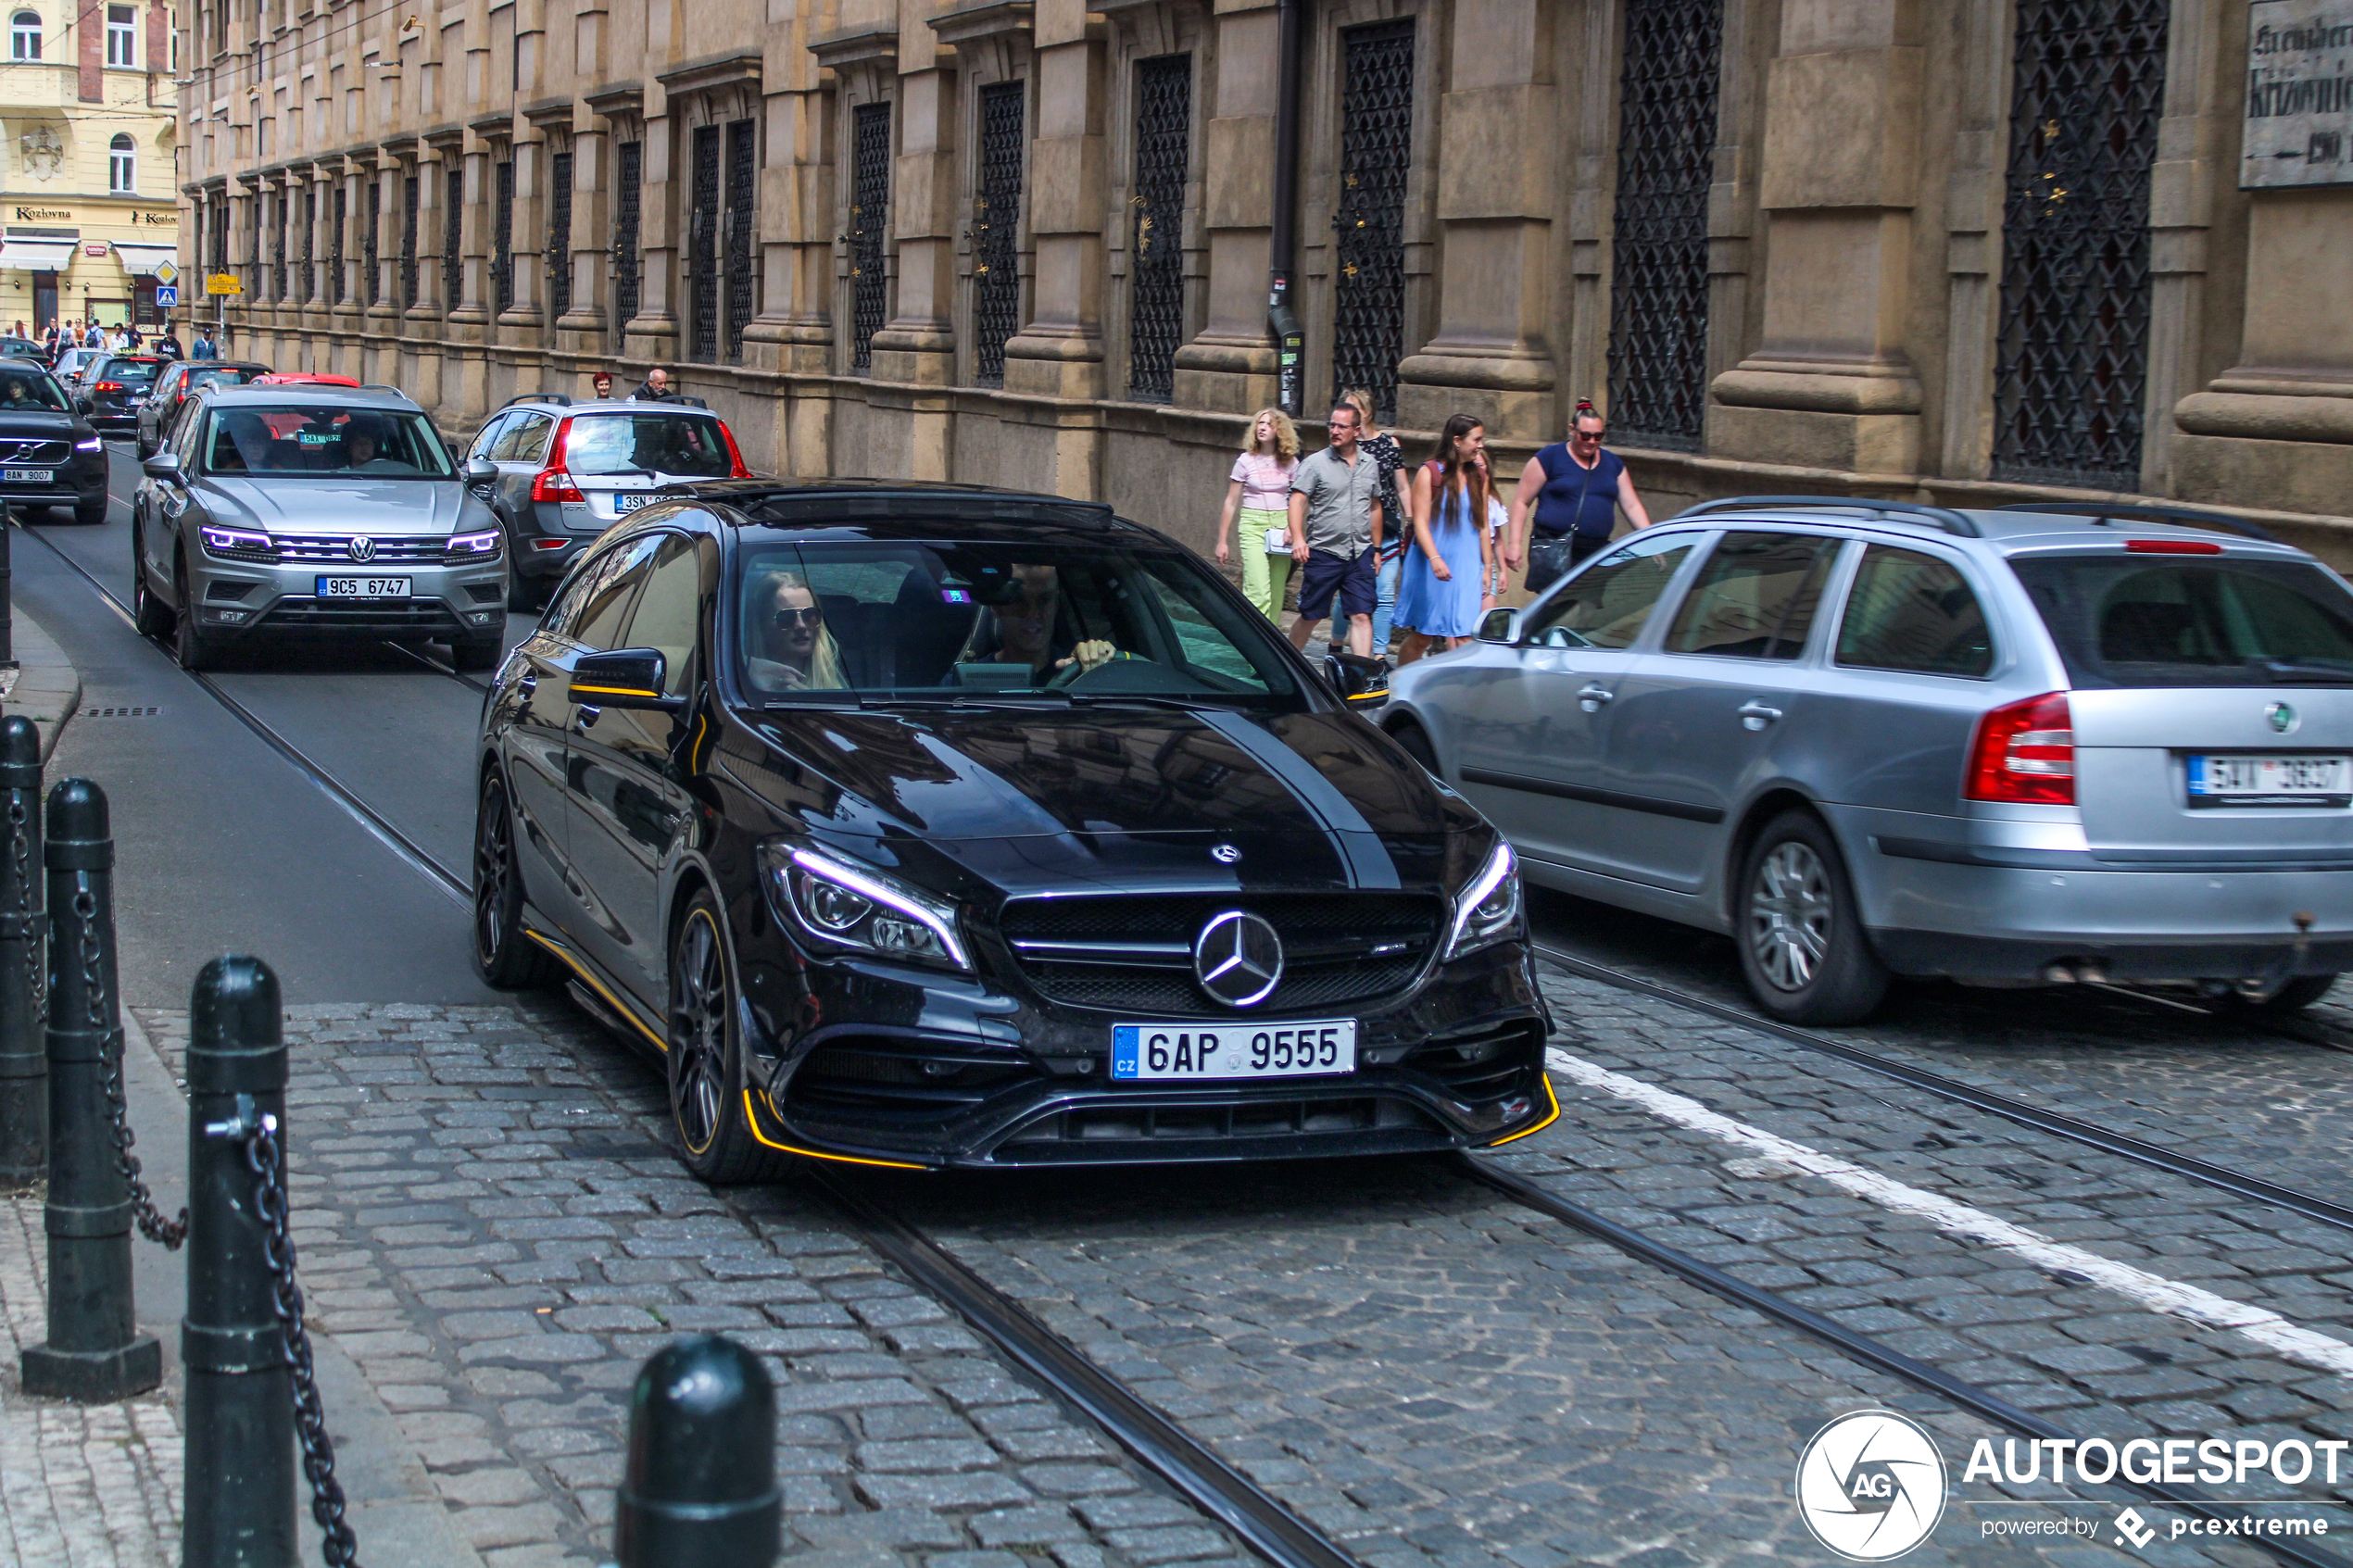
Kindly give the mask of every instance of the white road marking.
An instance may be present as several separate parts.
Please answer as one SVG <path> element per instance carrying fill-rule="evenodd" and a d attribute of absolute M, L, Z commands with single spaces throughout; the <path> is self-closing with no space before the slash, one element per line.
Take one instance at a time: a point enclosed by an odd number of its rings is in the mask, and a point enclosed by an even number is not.
<path fill-rule="evenodd" d="M 1652 1114 L 1751 1151 L 1773 1162 L 1809 1174 L 1884 1209 L 1921 1218 L 1950 1235 L 2001 1248 L 2048 1271 L 2069 1270 L 2151 1311 L 2242 1335 L 2271 1351 L 2341 1376 L 2353 1377 L 2353 1344 L 2293 1323 L 2279 1314 L 2057 1241 L 1948 1198 L 1912 1186 L 1863 1166 L 1734 1120 L 1693 1099 L 1553 1047 L 1547 1051 L 1548 1065 L 1560 1075 L 1632 1102 Z"/>

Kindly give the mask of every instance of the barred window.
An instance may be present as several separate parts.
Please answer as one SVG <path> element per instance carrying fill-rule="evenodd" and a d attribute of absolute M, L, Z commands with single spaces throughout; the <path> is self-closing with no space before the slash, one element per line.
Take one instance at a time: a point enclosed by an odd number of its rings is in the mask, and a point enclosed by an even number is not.
<path fill-rule="evenodd" d="M 574 155 L 569 151 L 553 154 L 549 160 L 549 202 L 545 259 L 548 281 L 548 318 L 549 325 L 571 310 L 573 281 L 571 252 Z"/>
<path fill-rule="evenodd" d="M 333 188 L 332 208 L 332 227 L 330 236 L 330 304 L 340 305 L 346 297 L 345 250 L 347 213 L 347 186 L 339 180 Z"/>
<path fill-rule="evenodd" d="M 1398 364 L 1403 357 L 1404 299 L 1403 200 L 1410 161 L 1416 26 L 1409 19 L 1344 31 L 1345 74 L 1341 103 L 1340 193 L 1333 220 L 1336 232 L 1333 368 L 1335 398 L 1352 387 L 1370 390 L 1379 420 L 1394 417 Z"/>
<path fill-rule="evenodd" d="M 1135 187 L 1131 196 L 1129 396 L 1141 401 L 1166 402 L 1173 396 L 1174 357 L 1183 339 L 1183 207 L 1189 153 L 1191 56 L 1175 55 L 1139 61 L 1137 68 Z"/>
<path fill-rule="evenodd" d="M 849 223 L 851 307 L 851 362 L 854 374 L 871 370 L 873 338 L 883 324 L 887 307 L 885 253 L 888 217 L 891 141 L 891 107 L 887 103 L 858 106 L 854 112 L 853 181 Z"/>
<path fill-rule="evenodd" d="M 512 307 L 515 300 L 512 249 L 515 172 L 512 161 L 501 161 L 495 166 L 495 203 L 493 220 L 492 276 L 496 313 L 502 314 Z"/>
<path fill-rule="evenodd" d="M 639 307 L 642 144 L 629 141 L 617 146 L 615 190 L 617 209 L 612 262 L 613 330 L 617 337 Z"/>
<path fill-rule="evenodd" d="M 756 273 L 754 238 L 756 230 L 757 150 L 757 122 L 748 119 L 731 122 L 727 127 L 724 220 L 725 358 L 729 364 L 741 364 L 744 334 L 756 310 Z"/>
<path fill-rule="evenodd" d="M 1019 328 L 1018 226 L 1026 157 L 1024 82 L 1009 82 L 984 86 L 980 94 L 980 169 L 973 233 L 975 373 L 978 385 L 1003 386 L 1005 344 Z"/>
<path fill-rule="evenodd" d="M 690 206 L 687 232 L 686 286 L 689 318 L 688 358 L 698 362 L 715 362 L 719 357 L 718 282 L 715 256 L 719 220 L 721 161 L 720 131 L 714 125 L 696 128 L 691 142 Z"/>
<path fill-rule="evenodd" d="M 403 180 L 403 211 L 400 261 L 400 306 L 405 310 L 415 307 L 418 302 L 418 257 L 421 182 L 418 177 L 411 175 Z"/>
<path fill-rule="evenodd" d="M 363 265 L 362 297 L 365 303 L 371 307 L 381 303 L 382 295 L 379 272 L 382 182 L 371 174 L 366 186 L 366 215 L 363 232 L 362 260 Z"/>
<path fill-rule="evenodd" d="M 463 293 L 462 246 L 462 214 L 464 195 L 464 176 L 462 166 L 453 161 L 445 173 L 443 225 L 443 280 L 447 307 L 453 310 L 461 305 Z"/>

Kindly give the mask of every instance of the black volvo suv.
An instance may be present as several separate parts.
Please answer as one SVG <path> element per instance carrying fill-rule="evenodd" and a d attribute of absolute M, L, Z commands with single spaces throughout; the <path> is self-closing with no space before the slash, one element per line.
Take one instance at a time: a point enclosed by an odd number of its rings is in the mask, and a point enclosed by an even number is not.
<path fill-rule="evenodd" d="M 1231 1159 L 1489 1147 L 1534 1131 L 1558 1113 L 1541 1068 L 1547 1018 L 1533 982 L 1513 851 L 1481 816 L 1353 711 L 1340 688 L 1370 676 L 1370 660 L 1319 674 L 1239 595 L 1184 549 L 1098 507 L 1045 496 L 902 483 L 685 484 L 607 533 L 568 572 L 537 630 L 509 655 L 485 702 L 479 754 L 475 951 L 485 978 L 510 987 L 569 979 L 574 998 L 663 1062 L 685 1162 L 712 1182 L 764 1179 L 790 1154 L 916 1168 Z"/>

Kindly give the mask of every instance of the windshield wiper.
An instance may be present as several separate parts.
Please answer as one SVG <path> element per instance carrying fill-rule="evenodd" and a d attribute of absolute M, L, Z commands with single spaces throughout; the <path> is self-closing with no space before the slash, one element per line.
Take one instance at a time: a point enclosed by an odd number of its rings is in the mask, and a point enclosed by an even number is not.
<path fill-rule="evenodd" d="M 1094 693 L 1077 692 L 1070 695 L 1073 704 L 1092 707 L 1115 707 L 1124 706 L 1159 708 L 1189 712 L 1204 707 L 1221 707 L 1228 705 L 1215 700 L 1217 694 L 1204 694 L 1189 696 L 1161 694 L 1128 693 Z"/>

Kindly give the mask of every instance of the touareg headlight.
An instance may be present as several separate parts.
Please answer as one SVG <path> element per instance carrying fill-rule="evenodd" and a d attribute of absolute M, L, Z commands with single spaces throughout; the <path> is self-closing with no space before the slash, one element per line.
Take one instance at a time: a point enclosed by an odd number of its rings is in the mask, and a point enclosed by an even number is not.
<path fill-rule="evenodd" d="M 501 552 L 502 537 L 500 531 L 494 529 L 450 536 L 446 547 L 446 558 L 454 562 L 497 559 Z"/>
<path fill-rule="evenodd" d="M 813 849 L 777 840 L 761 844 L 760 857 L 772 907 L 814 947 L 969 972 L 973 967 L 960 935 L 952 904 L 879 871 Z"/>
<path fill-rule="evenodd" d="M 207 552 L 220 558 L 245 560 L 275 560 L 276 553 L 274 540 L 267 533 L 216 524 L 205 524 L 200 531 Z"/>
<path fill-rule="evenodd" d="M 1520 936 L 1523 929 L 1521 888 L 1514 853 L 1508 842 L 1500 842 L 1483 867 L 1456 897 L 1453 926 L 1442 961 L 1450 961 L 1502 941 Z"/>

